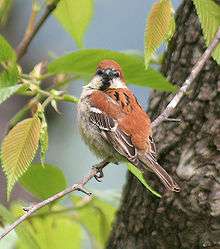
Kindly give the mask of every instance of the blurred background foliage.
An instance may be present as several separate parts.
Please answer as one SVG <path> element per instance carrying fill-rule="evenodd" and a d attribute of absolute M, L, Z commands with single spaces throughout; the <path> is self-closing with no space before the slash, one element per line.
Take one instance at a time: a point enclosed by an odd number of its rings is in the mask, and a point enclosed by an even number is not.
<path fill-rule="evenodd" d="M 6 183 L 3 174 L 1 176 L 0 205 L 0 219 L 2 227 L 10 223 L 23 213 L 23 206 L 30 206 L 32 202 L 47 198 L 80 179 L 97 160 L 80 140 L 76 124 L 76 107 L 77 99 L 80 95 L 82 85 L 89 80 L 95 69 L 96 64 L 102 59 L 110 58 L 115 59 L 121 64 L 128 82 L 144 108 L 147 106 L 148 91 L 147 87 L 169 92 L 177 90 L 157 71 L 166 45 L 160 45 L 169 40 L 175 29 L 173 5 L 175 9 L 180 1 L 163 0 L 159 1 L 97 0 L 50 0 L 46 1 L 28 0 L 0 0 L 0 20 L 1 26 L 0 49 L 0 102 L 5 101 L 0 107 L 0 139 L 7 133 L 8 121 L 13 128 L 2 143 L 2 154 L 3 168 L 8 180 L 8 197 L 15 183 L 19 178 L 19 182 L 13 190 L 9 202 L 6 201 Z M 94 181 L 86 186 L 93 192 L 95 197 L 82 196 L 74 194 L 64 200 L 50 204 L 29 218 L 12 233 L 0 242 L 0 247 L 8 249 L 49 248 L 103 248 L 108 236 L 120 196 L 122 186 L 125 179 L 126 167 L 113 165 L 106 168 L 104 181 L 101 185 Z M 29 17 L 32 13 L 33 20 L 40 15 L 44 8 L 59 3 L 52 16 L 50 16 L 31 43 L 26 55 L 21 56 L 13 50 L 20 42 L 26 29 Z M 201 20 L 207 43 L 209 43 L 215 32 L 215 28 L 207 31 L 207 27 L 213 21 L 204 10 L 210 8 L 215 15 L 215 26 L 219 24 L 219 16 L 215 5 L 202 6 L 199 0 L 194 0 Z M 14 116 L 31 97 L 35 97 L 40 104 L 32 105 L 32 113 L 36 113 L 33 117 L 21 122 L 16 125 L 17 121 L 24 120 L 23 111 L 12 120 Z M 20 152 L 21 156 L 17 156 L 17 145 L 28 137 L 30 146 L 23 146 Z M 133 168 L 129 165 L 129 170 L 138 177 L 147 188 L 150 188 Z M 29 167 L 40 142 L 40 152 L 34 160 L 43 164 L 34 163 Z M 48 72 L 40 72 L 45 64 L 37 64 L 43 61 L 49 61 Z M 215 53 L 214 58 L 219 61 L 219 48 Z M 148 15 L 148 26 L 144 25 Z M 21 58 L 18 68 L 16 60 Z M 6 101 L 13 93 L 18 93 Z"/>

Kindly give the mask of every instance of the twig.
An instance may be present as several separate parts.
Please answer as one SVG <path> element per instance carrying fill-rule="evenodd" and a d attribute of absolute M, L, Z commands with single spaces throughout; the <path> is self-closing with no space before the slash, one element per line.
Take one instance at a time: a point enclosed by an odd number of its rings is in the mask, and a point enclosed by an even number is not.
<path fill-rule="evenodd" d="M 85 195 L 75 206 L 75 202 L 74 205 L 74 206 L 67 207 L 62 209 L 54 210 L 50 209 L 46 212 L 40 213 L 36 213 L 30 216 L 29 218 L 34 217 L 40 217 L 49 215 L 53 215 L 65 213 L 70 212 L 74 212 L 83 208 L 88 204 L 90 203 L 92 199 L 92 195 Z M 28 212 L 30 209 L 30 207 L 25 207 L 22 209 L 26 212 Z"/>
<path fill-rule="evenodd" d="M 181 119 L 171 118 L 167 118 L 163 121 L 174 122 L 181 122 Z"/>
<path fill-rule="evenodd" d="M 195 65 L 192 70 L 190 74 L 187 78 L 178 92 L 167 106 L 163 112 L 152 122 L 152 126 L 153 128 L 157 126 L 162 122 L 168 118 L 173 112 L 180 101 L 186 93 L 189 88 L 191 84 L 198 75 L 202 69 L 208 59 L 210 58 L 213 51 L 216 48 L 220 41 L 220 26 L 212 42 Z"/>
<path fill-rule="evenodd" d="M 36 19 L 38 11 L 37 7 L 36 6 L 35 2 L 33 2 L 32 7 L 31 13 L 28 23 L 27 27 L 22 40 L 18 46 L 17 50 L 16 48 L 18 60 L 21 55 L 23 47 L 24 47 L 26 43 L 27 44 L 29 39 L 31 36 L 32 32 L 33 32 Z"/>
<path fill-rule="evenodd" d="M 41 208 L 54 201 L 61 198 L 66 195 L 74 191 L 80 191 L 88 195 L 92 195 L 88 191 L 84 189 L 84 185 L 88 182 L 102 170 L 109 163 L 106 159 L 91 169 L 89 173 L 81 179 L 78 183 L 73 185 L 54 195 L 43 201 L 33 205 L 33 206 L 26 208 L 27 212 L 15 221 L 15 222 L 8 226 L 0 236 L 0 240 L 2 239 L 9 233 L 13 230 L 20 224 L 35 212 Z"/>
<path fill-rule="evenodd" d="M 80 100 L 74 96 L 66 94 L 64 94 L 60 96 L 53 96 L 53 98 L 50 98 L 51 97 L 52 97 L 49 92 L 46 92 L 52 88 L 50 86 L 47 90 L 46 88 L 47 91 L 38 89 L 40 90 L 37 92 L 41 94 L 36 96 L 28 102 L 10 121 L 9 122 L 8 130 L 10 130 L 12 128 L 26 116 L 29 112 L 32 107 L 42 100 L 44 100 L 46 96 L 47 98 L 47 102 L 49 101 L 49 102 L 53 99 L 57 100 L 58 101 L 62 101 L 72 103 L 76 103 Z M 35 94 L 31 93 L 27 96 L 32 96 Z M 44 103 L 43 106 L 47 106 L 48 104 L 48 103 Z M 22 95 L 24 95 L 23 93 Z M 48 99 L 49 97 L 50 99 Z"/>
<path fill-rule="evenodd" d="M 53 11 L 56 8 L 58 1 L 54 1 L 54 3 L 48 4 L 46 7 L 45 11 L 35 26 L 36 13 L 37 15 L 36 7 L 33 6 L 35 5 L 33 2 L 32 12 L 29 21 L 26 31 L 22 40 L 16 49 L 17 56 L 17 60 L 21 59 L 26 52 L 31 42 L 41 27 L 42 26 Z"/>

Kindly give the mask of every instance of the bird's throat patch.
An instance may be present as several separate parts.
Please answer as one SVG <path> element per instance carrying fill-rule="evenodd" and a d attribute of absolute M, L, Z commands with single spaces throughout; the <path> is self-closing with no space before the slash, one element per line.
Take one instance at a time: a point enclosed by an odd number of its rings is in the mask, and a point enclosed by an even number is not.
<path fill-rule="evenodd" d="M 109 80 L 102 80 L 102 84 L 99 89 L 99 90 L 103 91 L 107 90 L 110 86 L 111 84 Z"/>

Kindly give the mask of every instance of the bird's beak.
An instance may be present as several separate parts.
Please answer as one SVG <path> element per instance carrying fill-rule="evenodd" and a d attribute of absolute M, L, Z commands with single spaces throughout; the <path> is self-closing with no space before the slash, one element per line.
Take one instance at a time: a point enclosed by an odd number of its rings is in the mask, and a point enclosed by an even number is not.
<path fill-rule="evenodd" d="M 110 69 L 106 69 L 108 70 L 105 70 L 102 76 L 103 80 L 105 81 L 109 81 L 113 79 L 113 75 L 111 70 Z"/>

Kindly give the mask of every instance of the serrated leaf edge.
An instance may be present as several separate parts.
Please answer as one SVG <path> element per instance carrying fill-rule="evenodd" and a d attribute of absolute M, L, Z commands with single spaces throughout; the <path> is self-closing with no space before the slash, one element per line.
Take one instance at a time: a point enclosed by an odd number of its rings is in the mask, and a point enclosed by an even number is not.
<path fill-rule="evenodd" d="M 38 116 L 36 114 L 33 118 L 29 118 L 24 120 L 20 122 L 14 127 L 13 128 L 3 140 L 1 154 L 2 152 L 2 164 L 3 170 L 7 178 L 7 198 L 9 201 L 10 194 L 14 185 L 18 179 L 27 169 L 30 165 L 35 155 L 38 148 L 40 133 L 41 122 Z M 6 169 L 6 165 L 8 164 L 8 157 L 6 160 L 4 152 L 5 150 L 4 146 L 7 140 L 12 133 L 13 132 L 14 132 L 16 128 L 17 130 L 19 125 L 20 126 L 25 123 L 23 122 L 30 122 L 28 131 L 26 132 L 27 136 L 23 141 L 23 145 L 20 149 L 16 158 L 17 165 L 20 160 L 22 161 L 19 163 L 23 163 L 27 165 L 23 168 L 19 168 L 17 169 L 18 175 L 16 176 L 10 174 L 10 170 Z M 31 157 L 27 159 L 19 159 L 23 149 L 24 149 L 25 143 L 27 139 L 30 132 L 31 128 L 35 131 L 33 131 L 34 134 L 37 129 L 39 132 L 33 135 L 37 136 L 36 143 L 31 145 L 33 150 L 32 151 Z M 7 144 L 8 149 L 10 150 L 10 145 Z M 22 135 L 22 132 L 19 134 Z M 11 157 L 14 155 L 10 155 Z M 14 147 L 13 150 L 15 149 Z M 25 153 L 27 152 L 22 152 Z"/>

